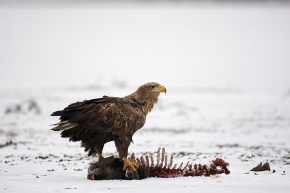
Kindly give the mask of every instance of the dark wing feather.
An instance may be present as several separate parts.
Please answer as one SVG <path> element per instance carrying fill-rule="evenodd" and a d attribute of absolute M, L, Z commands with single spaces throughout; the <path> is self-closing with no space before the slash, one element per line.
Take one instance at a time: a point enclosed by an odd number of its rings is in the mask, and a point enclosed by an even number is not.
<path fill-rule="evenodd" d="M 62 136 L 65 137 L 71 137 L 72 134 L 74 134 L 74 138 L 70 139 L 74 141 L 78 140 L 82 140 L 84 135 L 82 131 L 89 130 L 95 133 L 101 133 L 112 132 L 113 135 L 121 136 L 122 135 L 132 135 L 139 129 L 144 125 L 146 117 L 140 105 L 133 101 L 128 99 L 113 97 L 106 97 L 97 99 L 87 100 L 82 102 L 78 102 L 71 104 L 63 110 L 52 113 L 52 116 L 60 116 L 61 122 L 66 122 L 73 123 L 78 125 L 73 128 L 63 131 Z"/>

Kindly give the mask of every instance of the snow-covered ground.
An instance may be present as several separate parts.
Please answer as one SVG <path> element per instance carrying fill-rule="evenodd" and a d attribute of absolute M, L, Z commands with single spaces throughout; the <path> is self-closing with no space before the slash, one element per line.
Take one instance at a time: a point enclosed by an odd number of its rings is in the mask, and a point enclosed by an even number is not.
<path fill-rule="evenodd" d="M 290 187 L 290 56 L 290 7 L 221 7 L 202 6 L 194 7 L 120 7 L 104 7 L 83 8 L 16 8 L 10 7 L 0 8 L 0 23 L 2 27 L 0 31 L 0 70 L 0 192 L 126 192 L 130 191 L 145 192 L 191 192 L 195 191 L 216 192 L 288 192 Z M 156 81 L 167 87 L 167 95 L 160 95 L 158 104 L 148 116 L 145 126 L 133 136 L 134 143 L 129 148 L 129 154 L 134 152 L 136 156 L 155 153 L 159 147 L 165 147 L 167 154 L 174 154 L 175 162 L 207 163 L 217 157 L 221 158 L 230 163 L 230 174 L 210 177 L 188 177 L 169 179 L 161 179 L 151 178 L 139 181 L 91 181 L 86 179 L 88 164 L 95 159 L 87 156 L 78 143 L 72 143 L 60 137 L 59 133 L 51 131 L 49 125 L 58 122 L 57 118 L 49 116 L 51 112 L 61 109 L 75 101 L 100 97 L 104 95 L 123 96 L 133 92 L 140 85 L 150 81 Z M 270 162 L 271 171 L 257 172 L 248 171 L 260 163 Z M 113 142 L 105 146 L 104 153 L 117 155 Z"/>
<path fill-rule="evenodd" d="M 106 93 L 106 89 L 81 89 L 77 90 L 63 89 L 23 90 L 1 91 L 1 145 L 12 140 L 12 144 L 0 149 L 1 163 L 0 173 L 1 191 L 10 192 L 58 192 L 66 191 L 81 192 L 124 191 L 156 192 L 161 190 L 165 192 L 175 192 L 181 190 L 185 192 L 200 191 L 213 191 L 217 190 L 228 192 L 238 191 L 257 192 L 264 191 L 287 192 L 290 186 L 289 182 L 290 162 L 290 98 L 279 95 L 274 95 L 233 91 L 234 92 L 222 92 L 210 91 L 206 92 L 194 91 L 183 93 L 171 90 L 169 85 L 167 95 L 160 95 L 160 101 L 149 116 L 145 127 L 134 135 L 134 143 L 130 147 L 129 153 L 133 152 L 138 156 L 145 154 L 154 154 L 158 147 L 165 147 L 168 155 L 174 154 L 175 162 L 207 163 L 215 158 L 219 157 L 230 163 L 230 174 L 211 177 L 188 177 L 173 179 L 147 179 L 140 181 L 90 181 L 86 179 L 88 163 L 94 159 L 88 157 L 79 146 L 79 143 L 72 143 L 60 137 L 58 133 L 50 130 L 49 124 L 57 122 L 56 118 L 49 117 L 50 112 L 62 108 L 70 102 L 94 96 L 100 96 Z M 249 170 L 261 162 L 265 163 L 267 160 L 270 164 L 272 171 L 260 172 L 249 172 Z M 30 101 L 20 100 L 23 98 L 35 100 L 40 110 L 26 113 Z M 117 155 L 114 144 L 110 143 L 105 146 L 104 153 Z M 123 92 L 131 93 L 134 88 L 112 88 L 116 94 Z M 22 103 L 21 112 L 12 112 L 16 105 Z M 7 114 L 3 113 L 10 108 L 11 112 Z"/>

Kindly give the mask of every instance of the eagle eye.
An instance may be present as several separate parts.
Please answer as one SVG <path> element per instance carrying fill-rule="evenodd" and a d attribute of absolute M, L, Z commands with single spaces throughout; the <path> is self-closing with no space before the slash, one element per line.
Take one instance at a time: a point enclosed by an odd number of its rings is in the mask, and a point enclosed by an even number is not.
<path fill-rule="evenodd" d="M 155 86 L 151 86 L 151 88 L 155 88 Z"/>

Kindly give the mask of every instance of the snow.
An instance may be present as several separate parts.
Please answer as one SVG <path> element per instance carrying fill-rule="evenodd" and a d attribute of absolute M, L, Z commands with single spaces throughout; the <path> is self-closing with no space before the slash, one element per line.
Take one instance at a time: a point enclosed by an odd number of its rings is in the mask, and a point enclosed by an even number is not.
<path fill-rule="evenodd" d="M 0 146 L 11 140 L 11 144 L 0 148 L 0 192 L 125 192 L 129 191 L 148 192 L 191 192 L 195 191 L 214 192 L 288 192 L 290 185 L 290 85 L 289 70 L 290 32 L 290 7 L 271 6 L 263 7 L 208 6 L 188 7 L 110 7 L 102 6 L 98 7 L 49 8 L 45 7 L 33 8 L 0 8 L 0 25 L 6 27 L 0 30 L 0 81 Z M 169 179 L 153 178 L 137 181 L 116 180 L 104 181 L 92 181 L 86 179 L 87 169 L 90 162 L 96 159 L 87 156 L 77 143 L 73 143 L 60 137 L 58 132 L 51 131 L 49 125 L 59 121 L 54 117 L 49 117 L 50 113 L 63 108 L 72 102 L 104 96 L 124 96 L 134 91 L 140 85 L 149 81 L 156 81 L 166 86 L 168 93 L 160 95 L 158 103 L 148 116 L 145 126 L 135 134 L 129 152 L 140 156 L 144 154 L 155 154 L 159 147 L 165 147 L 168 155 L 174 154 L 174 162 L 206 163 L 218 157 L 230 163 L 230 174 L 207 177 L 184 177 Z M 270 162 L 271 171 L 257 172 L 248 171 L 260 163 Z M 117 153 L 112 142 L 104 147 L 105 157 Z M 29 110 L 31 101 L 35 101 L 40 111 L 36 109 Z M 145 71 L 133 74 L 140 69 Z"/>

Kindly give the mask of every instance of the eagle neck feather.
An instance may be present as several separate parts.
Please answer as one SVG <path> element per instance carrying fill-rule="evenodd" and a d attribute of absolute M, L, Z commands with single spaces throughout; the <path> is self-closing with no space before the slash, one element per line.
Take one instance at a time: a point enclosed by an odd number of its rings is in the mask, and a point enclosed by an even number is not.
<path fill-rule="evenodd" d="M 152 96 L 145 93 L 143 93 L 138 90 L 136 92 L 132 93 L 132 94 L 125 97 L 125 98 L 129 98 L 134 101 L 138 103 L 142 106 L 143 110 L 144 111 L 146 115 L 151 111 L 155 103 L 157 103 L 158 99 L 158 96 Z"/>

